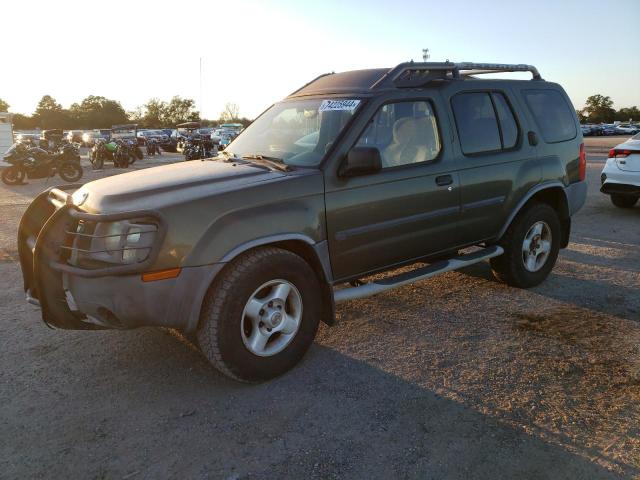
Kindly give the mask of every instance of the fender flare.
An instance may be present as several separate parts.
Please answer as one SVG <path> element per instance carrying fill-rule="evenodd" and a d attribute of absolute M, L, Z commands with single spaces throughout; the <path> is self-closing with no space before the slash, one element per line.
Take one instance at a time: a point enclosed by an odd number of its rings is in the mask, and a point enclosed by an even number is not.
<path fill-rule="evenodd" d="M 501 239 L 504 235 L 516 216 L 533 196 L 542 191 L 553 188 L 560 188 L 563 193 L 565 204 L 567 208 L 567 214 L 569 204 L 566 192 L 565 190 L 566 186 L 558 180 L 554 181 L 550 181 L 539 184 L 532 188 L 527 193 L 518 203 L 516 207 L 512 211 L 498 234 L 497 239 Z"/>
<path fill-rule="evenodd" d="M 323 292 L 325 309 L 322 316 L 322 321 L 328 325 L 333 325 L 335 321 L 335 303 L 333 297 L 332 281 L 333 280 L 327 240 L 317 242 L 307 235 L 296 233 L 286 233 L 257 238 L 238 245 L 224 255 L 211 271 L 207 278 L 206 284 L 196 296 L 196 303 L 197 307 L 192 310 L 188 324 L 187 331 L 193 331 L 197 328 L 200 312 L 205 295 L 209 287 L 224 267 L 228 263 L 250 249 L 286 241 L 300 241 L 311 247 L 321 267 L 324 278 L 323 285 Z"/>

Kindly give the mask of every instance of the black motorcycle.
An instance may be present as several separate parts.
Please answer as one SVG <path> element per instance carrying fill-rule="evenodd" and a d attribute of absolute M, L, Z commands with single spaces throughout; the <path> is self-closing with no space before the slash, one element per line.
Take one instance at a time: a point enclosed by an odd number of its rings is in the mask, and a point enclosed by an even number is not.
<path fill-rule="evenodd" d="M 15 143 L 4 155 L 3 160 L 11 166 L 2 169 L 1 178 L 3 182 L 8 185 L 16 185 L 24 183 L 25 178 L 34 179 L 53 177 L 56 173 L 65 181 L 69 183 L 75 183 L 82 177 L 83 171 L 78 161 L 73 160 L 69 160 L 65 157 L 65 153 L 61 150 L 52 154 L 38 147 L 28 145 L 21 143 Z"/>
<path fill-rule="evenodd" d="M 212 145 L 210 140 L 200 135 L 195 135 L 188 138 L 185 142 L 183 148 L 183 153 L 186 160 L 184 161 L 208 158 L 211 156 L 211 151 Z"/>
<path fill-rule="evenodd" d="M 147 156 L 150 156 L 161 155 L 159 144 L 158 140 L 155 138 L 150 138 L 146 140 L 146 146 Z"/>

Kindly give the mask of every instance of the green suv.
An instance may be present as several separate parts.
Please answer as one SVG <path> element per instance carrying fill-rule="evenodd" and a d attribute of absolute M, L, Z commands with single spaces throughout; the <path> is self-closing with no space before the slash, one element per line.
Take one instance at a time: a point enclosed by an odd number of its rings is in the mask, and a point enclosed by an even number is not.
<path fill-rule="evenodd" d="M 80 187 L 53 188 L 40 194 L 26 211 L 19 228 L 19 251 L 27 300 L 41 308 L 43 320 L 50 326 L 72 329 L 133 328 L 143 326 L 171 327 L 194 335 L 204 355 L 223 373 L 238 380 L 253 382 L 272 378 L 294 367 L 311 345 L 320 321 L 333 324 L 335 303 L 368 296 L 488 259 L 497 279 L 524 289 L 541 283 L 553 268 L 560 248 L 568 245 L 572 215 L 585 203 L 585 151 L 579 124 L 568 97 L 559 85 L 542 80 L 536 68 L 528 65 L 411 62 L 389 69 L 361 70 L 320 76 L 264 112 L 216 158 L 177 163 L 97 180 Z M 506 80 L 483 77 L 485 73 L 530 71 L 532 80 Z M 410 265 L 414 266 L 367 283 L 366 276 Z"/>

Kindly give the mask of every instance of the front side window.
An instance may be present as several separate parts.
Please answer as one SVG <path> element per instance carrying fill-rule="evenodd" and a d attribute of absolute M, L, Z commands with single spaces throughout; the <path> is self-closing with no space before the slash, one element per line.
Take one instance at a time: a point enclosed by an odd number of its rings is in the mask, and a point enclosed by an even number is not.
<path fill-rule="evenodd" d="M 324 157 L 361 105 L 361 99 L 316 99 L 287 101 L 275 104 L 250 125 L 224 150 L 225 154 L 237 157 L 254 156 L 258 155 L 280 161 L 288 165 L 313 167 L 319 165 Z"/>
<path fill-rule="evenodd" d="M 355 146 L 366 146 L 379 148 L 381 155 L 383 168 L 388 168 L 431 161 L 438 157 L 441 147 L 436 118 L 430 102 L 426 101 L 406 101 L 387 104 L 381 107 L 374 116 Z"/>

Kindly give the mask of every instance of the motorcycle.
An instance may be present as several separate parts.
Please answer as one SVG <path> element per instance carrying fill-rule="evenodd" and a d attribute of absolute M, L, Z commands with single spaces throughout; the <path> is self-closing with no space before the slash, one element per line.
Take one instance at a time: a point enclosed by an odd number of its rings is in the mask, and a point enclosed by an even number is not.
<path fill-rule="evenodd" d="M 108 142 L 103 139 L 97 139 L 89 154 L 89 159 L 94 170 L 99 170 L 103 168 L 105 159 L 106 160 L 114 161 L 114 154 L 117 144 L 114 142 Z"/>
<path fill-rule="evenodd" d="M 211 156 L 211 148 L 212 146 L 211 141 L 206 139 L 199 135 L 195 135 L 188 138 L 184 144 L 183 149 L 183 153 L 186 161 L 208 158 Z"/>
<path fill-rule="evenodd" d="M 135 142 L 136 141 L 119 139 L 111 142 L 107 142 L 102 139 L 98 139 L 89 154 L 89 159 L 92 165 L 93 169 L 98 170 L 103 168 L 105 160 L 113 161 L 115 167 L 126 168 L 137 160 L 143 158 L 143 152 Z"/>
<path fill-rule="evenodd" d="M 24 183 L 25 178 L 34 179 L 53 177 L 56 173 L 65 181 L 69 183 L 76 183 L 83 176 L 83 170 L 78 161 L 68 159 L 62 150 L 52 154 L 38 147 L 28 145 L 21 143 L 14 143 L 4 155 L 3 159 L 9 166 L 2 168 L 1 178 L 2 182 L 8 185 L 16 185 Z"/>
<path fill-rule="evenodd" d="M 146 146 L 147 156 L 161 155 L 159 144 L 157 139 L 153 138 L 149 138 L 146 142 Z"/>

